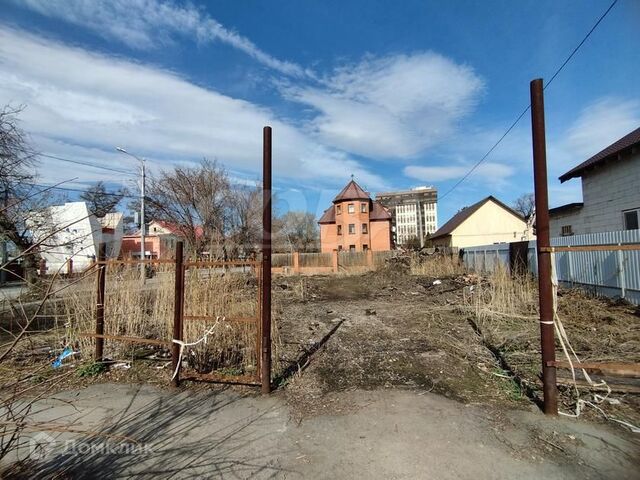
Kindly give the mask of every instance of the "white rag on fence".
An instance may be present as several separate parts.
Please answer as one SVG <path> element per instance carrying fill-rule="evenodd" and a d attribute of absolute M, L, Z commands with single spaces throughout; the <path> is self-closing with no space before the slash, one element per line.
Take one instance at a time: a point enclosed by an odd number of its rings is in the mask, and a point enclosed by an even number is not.
<path fill-rule="evenodd" d="M 172 342 L 177 344 L 180 346 L 177 364 L 171 380 L 175 379 L 179 371 L 181 365 L 183 354 L 185 347 L 190 347 L 195 346 L 201 343 L 207 343 L 207 338 L 214 333 L 215 328 L 216 328 L 220 321 L 224 321 L 226 317 L 216 317 L 215 324 L 208 328 L 205 332 L 201 338 L 194 342 L 189 343 L 176 339 L 172 339 Z"/>
<path fill-rule="evenodd" d="M 558 314 L 557 301 L 558 286 L 559 284 L 556 271 L 555 262 L 555 253 L 551 252 L 551 279 L 553 290 L 553 320 L 556 333 L 565 356 L 570 366 L 576 397 L 576 403 L 575 414 L 560 412 L 558 414 L 574 418 L 579 417 L 584 406 L 591 406 L 601 413 L 605 418 L 628 427 L 633 433 L 640 433 L 640 428 L 629 423 L 609 416 L 597 405 L 607 401 L 613 404 L 619 403 L 619 400 L 609 398 L 611 393 L 611 389 L 605 381 L 596 382 L 591 379 L 585 369 L 581 369 L 584 377 L 591 387 L 603 387 L 607 389 L 606 395 L 602 395 L 594 393 L 593 398 L 593 402 L 582 399 L 577 386 L 574 361 L 580 365 L 581 362 L 570 342 L 561 320 Z"/>

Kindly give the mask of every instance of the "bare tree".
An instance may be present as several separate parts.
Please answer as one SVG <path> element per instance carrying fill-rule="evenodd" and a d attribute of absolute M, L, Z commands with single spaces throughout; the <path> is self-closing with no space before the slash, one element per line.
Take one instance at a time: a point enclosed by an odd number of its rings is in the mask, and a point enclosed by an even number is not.
<path fill-rule="evenodd" d="M 285 245 L 287 250 L 293 251 L 306 252 L 315 249 L 319 239 L 317 223 L 315 217 L 312 213 L 297 211 L 290 211 L 278 219 L 277 224 L 276 244 Z"/>
<path fill-rule="evenodd" d="M 6 242 L 13 244 L 18 252 L 28 252 L 24 257 L 25 277 L 30 278 L 35 269 L 37 254 L 37 249 L 33 248 L 33 241 L 30 234 L 30 225 L 42 218 L 41 213 L 50 200 L 50 194 L 51 190 L 40 187 L 36 184 L 37 178 L 35 153 L 29 148 L 25 133 L 19 128 L 18 117 L 25 107 L 17 107 L 5 106 L 0 112 L 0 234 L 3 245 L 3 263 L 6 263 Z"/>
<path fill-rule="evenodd" d="M 515 211 L 519 213 L 527 220 L 531 217 L 535 210 L 535 198 L 533 193 L 527 193 L 522 195 L 516 199 L 512 206 Z"/>
<path fill-rule="evenodd" d="M 196 167 L 177 167 L 172 171 L 164 171 L 156 178 L 150 179 L 148 202 L 155 211 L 155 219 L 171 222 L 178 228 L 191 248 L 198 252 L 211 245 L 223 245 L 230 225 L 231 213 L 229 207 L 231 195 L 231 186 L 226 171 L 216 162 L 205 159 Z"/>
<path fill-rule="evenodd" d="M 256 251 L 261 240 L 262 232 L 262 201 L 261 196 L 262 190 L 260 186 L 256 185 L 255 187 L 243 186 L 237 186 L 233 187 L 230 195 L 230 226 L 231 230 L 230 235 L 232 241 L 234 245 L 234 254 L 246 254 Z"/>
<path fill-rule="evenodd" d="M 79 196 L 81 199 L 86 202 L 90 212 L 98 217 L 102 217 L 108 213 L 114 212 L 120 202 L 128 193 L 127 188 L 122 188 L 114 193 L 108 192 L 106 187 L 103 181 L 98 181 Z"/>

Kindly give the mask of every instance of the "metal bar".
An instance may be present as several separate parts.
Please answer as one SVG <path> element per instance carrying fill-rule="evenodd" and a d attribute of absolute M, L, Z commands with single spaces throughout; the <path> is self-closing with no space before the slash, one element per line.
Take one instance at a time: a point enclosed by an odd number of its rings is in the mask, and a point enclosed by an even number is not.
<path fill-rule="evenodd" d="M 95 353 L 94 357 L 96 362 L 102 361 L 104 349 L 104 310 L 106 283 L 106 265 L 101 265 L 98 270 L 97 283 L 96 317 L 96 332 Z M 100 243 L 98 250 L 98 261 L 104 261 L 106 256 L 106 243 Z"/>
<path fill-rule="evenodd" d="M 616 253 L 617 261 L 618 274 L 619 284 L 621 291 L 621 296 L 623 299 L 626 298 L 626 278 L 624 264 L 624 254 L 622 250 L 618 250 Z"/>
<path fill-rule="evenodd" d="M 258 318 L 254 317 L 219 317 L 207 315 L 184 315 L 182 320 L 197 321 L 213 321 L 220 320 L 228 322 L 239 323 L 246 323 L 257 322 Z"/>
<path fill-rule="evenodd" d="M 257 301 L 256 312 L 258 319 L 256 323 L 256 363 L 258 375 L 260 375 L 261 369 L 261 348 L 262 336 L 261 332 L 262 314 L 262 270 L 260 265 L 256 267 L 257 287 Z"/>
<path fill-rule="evenodd" d="M 261 349 L 261 390 L 263 394 L 268 394 L 271 390 L 271 273 L 271 263 L 272 197 L 272 130 L 270 126 L 265 126 L 263 130 L 263 228 L 262 263 L 262 284 Z"/>
<path fill-rule="evenodd" d="M 184 265 L 185 268 L 194 267 L 214 267 L 237 266 L 256 266 L 260 262 L 252 260 L 242 261 L 238 261 L 193 261 L 185 262 Z"/>
<path fill-rule="evenodd" d="M 140 250 L 140 257 L 143 261 L 146 257 L 146 247 L 145 228 L 146 230 L 145 221 L 145 198 L 146 194 L 145 189 L 146 181 L 145 164 L 145 160 L 140 158 L 141 168 L 141 187 L 140 210 L 140 237 L 141 241 Z M 144 286 L 146 279 L 146 268 L 143 262 L 141 265 L 141 281 Z"/>
<path fill-rule="evenodd" d="M 179 240 L 176 244 L 174 302 L 173 338 L 177 340 L 183 340 L 183 322 L 184 296 L 184 278 L 183 255 L 183 242 Z M 172 341 L 172 372 L 178 371 L 172 381 L 174 387 L 179 386 L 180 380 L 179 364 L 180 346 L 176 343 Z"/>
<path fill-rule="evenodd" d="M 555 361 L 555 350 L 553 304 L 553 295 L 551 279 L 551 254 L 546 250 L 550 245 L 546 153 L 543 83 L 542 79 L 534 79 L 530 84 L 532 131 L 535 196 L 538 271 L 539 302 L 542 360 L 542 370 L 544 405 L 545 414 L 558 415 L 556 373 L 555 367 L 548 363 Z"/>
<path fill-rule="evenodd" d="M 556 246 L 550 247 L 550 246 L 539 248 L 539 250 L 545 253 L 580 251 L 633 251 L 640 250 L 640 244 L 619 244 L 617 245 L 596 245 L 574 246 Z"/>
<path fill-rule="evenodd" d="M 100 265 L 127 265 L 150 264 L 174 264 L 176 260 L 172 259 L 157 259 L 135 260 L 122 260 L 112 259 L 95 262 Z"/>
<path fill-rule="evenodd" d="M 149 339 L 138 337 L 133 337 L 112 335 L 104 334 L 84 333 L 80 333 L 79 336 L 84 337 L 96 338 L 96 343 L 101 340 L 107 339 L 108 340 L 123 341 L 121 342 L 135 343 L 166 346 L 171 342 L 154 339 Z"/>
<path fill-rule="evenodd" d="M 572 365 L 574 369 L 583 369 L 589 371 L 598 371 L 607 374 L 617 376 L 639 378 L 640 376 L 640 364 L 636 363 L 606 362 L 601 363 L 597 362 L 576 362 Z M 560 368 L 570 369 L 572 366 L 568 361 L 560 361 L 548 362 L 553 366 Z"/>

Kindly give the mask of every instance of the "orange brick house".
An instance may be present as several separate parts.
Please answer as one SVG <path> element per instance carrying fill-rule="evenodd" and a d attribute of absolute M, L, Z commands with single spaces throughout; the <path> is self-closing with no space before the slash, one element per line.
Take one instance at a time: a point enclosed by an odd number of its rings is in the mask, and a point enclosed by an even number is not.
<path fill-rule="evenodd" d="M 325 211 L 319 221 L 321 250 L 324 253 L 336 250 L 363 251 L 382 251 L 391 249 L 391 214 L 386 208 L 376 201 L 372 200 L 368 194 L 352 179 L 333 200 L 333 205 Z"/>

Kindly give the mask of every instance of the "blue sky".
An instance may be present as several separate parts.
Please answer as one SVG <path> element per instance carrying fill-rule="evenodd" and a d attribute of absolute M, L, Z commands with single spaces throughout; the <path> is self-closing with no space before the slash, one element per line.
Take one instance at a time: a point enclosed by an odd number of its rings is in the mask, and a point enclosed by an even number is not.
<path fill-rule="evenodd" d="M 280 200 L 279 209 L 304 209 L 319 214 L 351 176 L 373 193 L 430 184 L 446 193 L 491 146 L 529 102 L 529 80 L 538 77 L 549 78 L 612 2 L 608 1 L 461 1 L 457 2 L 391 1 L 228 1 L 191 3 L 144 0 L 81 1 L 69 0 L 0 0 L 0 104 L 25 104 L 22 123 L 36 149 L 45 153 L 134 171 L 133 160 L 114 151 L 116 144 L 148 159 L 151 171 L 196 162 L 203 157 L 219 159 L 239 182 L 260 179 L 262 125 L 271 124 L 274 129 L 274 180 Z M 546 92 L 547 133 L 551 205 L 581 200 L 579 180 L 560 185 L 556 177 L 640 125 L 640 65 L 638 61 L 640 2 L 620 0 Z M 492 193 L 507 203 L 533 189 L 529 117 L 528 113 L 495 152 L 464 182 L 440 201 L 440 224 L 462 207 Z M 81 188 L 99 179 L 115 188 L 133 177 L 41 158 L 41 183 L 71 180 L 68 186 Z"/>

